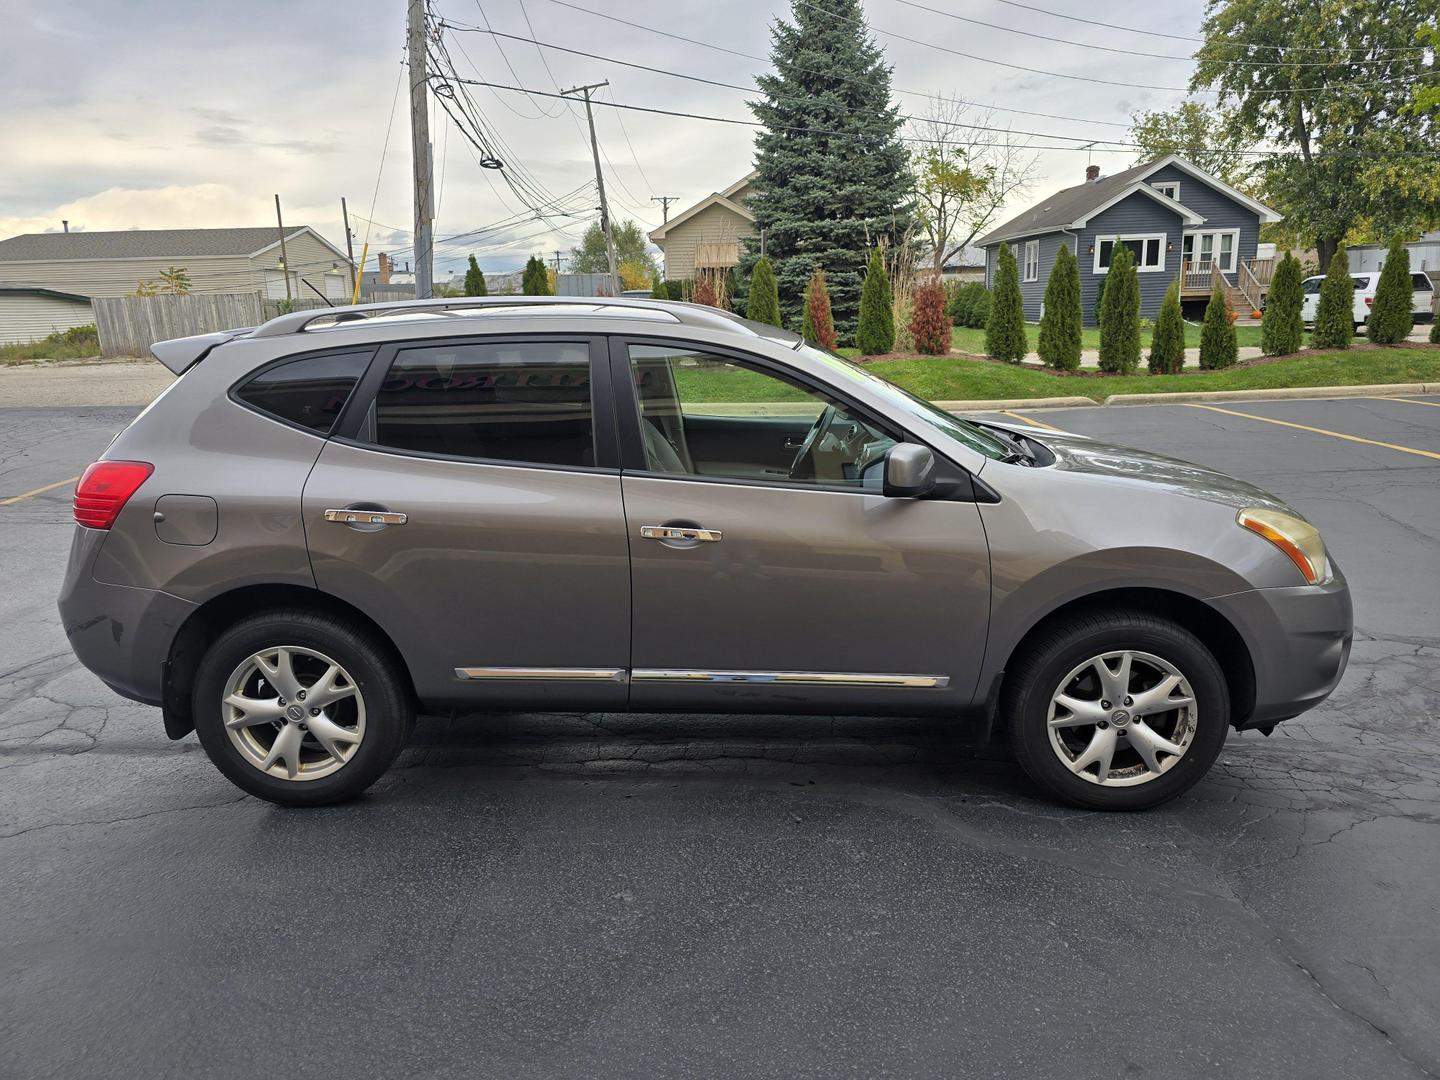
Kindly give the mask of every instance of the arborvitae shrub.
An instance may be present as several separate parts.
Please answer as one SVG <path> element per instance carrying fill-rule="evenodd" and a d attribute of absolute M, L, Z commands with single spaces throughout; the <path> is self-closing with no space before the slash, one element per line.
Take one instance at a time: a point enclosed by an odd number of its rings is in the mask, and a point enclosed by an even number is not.
<path fill-rule="evenodd" d="M 1202 369 L 1223 369 L 1234 365 L 1238 359 L 1237 343 L 1232 316 L 1224 290 L 1217 284 L 1207 305 L 1202 327 L 1199 364 Z"/>
<path fill-rule="evenodd" d="M 1303 344 L 1303 324 L 1302 315 L 1303 293 L 1302 272 L 1299 261 L 1288 251 L 1276 269 L 1266 301 L 1263 317 L 1261 337 L 1262 352 L 1269 357 L 1297 352 Z"/>
<path fill-rule="evenodd" d="M 1061 244 L 1047 283 L 1037 348 L 1042 363 L 1058 370 L 1076 370 L 1080 366 L 1082 347 L 1082 316 L 1080 296 L 1080 279 L 1077 261 L 1067 245 Z"/>
<path fill-rule="evenodd" d="M 986 353 L 991 357 L 1019 364 L 1029 351 L 1017 263 L 1009 244 L 1000 244 L 991 303 L 986 329 Z"/>
<path fill-rule="evenodd" d="M 944 289 L 940 282 L 932 279 L 920 285 L 915 291 L 910 327 L 916 351 L 928 355 L 942 355 L 949 352 L 951 341 L 951 321 L 945 310 L 945 300 Z"/>
<path fill-rule="evenodd" d="M 778 289 L 772 265 L 767 257 L 761 256 L 752 268 L 749 293 L 746 308 L 746 317 L 751 320 L 777 326 L 781 325 Z"/>
<path fill-rule="evenodd" d="M 1345 349 L 1350 345 L 1354 330 L 1353 292 L 1354 283 L 1348 268 L 1348 254 L 1345 245 L 1341 244 L 1333 256 L 1320 289 L 1316 318 L 1311 338 L 1312 349 Z"/>
<path fill-rule="evenodd" d="M 1405 341 L 1413 328 L 1413 312 L 1414 292 L 1410 269 L 1409 251 L 1402 237 L 1397 234 L 1392 241 L 1381 271 L 1367 327 L 1368 338 L 1372 342 L 1382 344 L 1397 344 Z"/>
<path fill-rule="evenodd" d="M 1100 316 L 1099 368 L 1108 372 L 1131 373 L 1138 369 L 1140 353 L 1140 292 L 1133 254 L 1128 247 L 1115 243 L 1105 285 Z"/>
<path fill-rule="evenodd" d="M 892 351 L 895 337 L 892 290 L 879 247 L 873 249 L 860 295 L 856 343 L 862 355 L 880 355 Z"/>
<path fill-rule="evenodd" d="M 832 313 L 831 302 L 824 272 L 818 267 L 813 273 L 807 285 L 803 313 L 802 336 L 815 345 L 832 351 L 839 346 Z"/>
<path fill-rule="evenodd" d="M 1177 374 L 1183 371 L 1185 343 L 1184 323 L 1180 302 L 1180 283 L 1177 277 L 1169 286 L 1154 325 L 1151 347 L 1148 359 L 1148 369 L 1153 374 Z"/>
<path fill-rule="evenodd" d="M 522 294 L 530 296 L 542 296 L 551 295 L 548 277 L 544 263 L 538 258 L 532 255 L 527 262 L 522 275 Z"/>

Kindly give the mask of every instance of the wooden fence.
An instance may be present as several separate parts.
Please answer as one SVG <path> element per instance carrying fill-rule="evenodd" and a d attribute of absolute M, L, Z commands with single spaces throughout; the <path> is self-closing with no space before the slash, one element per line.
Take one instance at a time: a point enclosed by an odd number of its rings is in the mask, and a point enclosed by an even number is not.
<path fill-rule="evenodd" d="M 155 341 L 257 325 L 280 313 L 282 302 L 262 299 L 260 293 L 199 293 L 180 296 L 166 295 L 143 297 L 132 296 L 92 299 L 102 356 L 146 356 Z M 292 302 L 295 310 L 326 306 L 322 300 L 296 300 Z"/>

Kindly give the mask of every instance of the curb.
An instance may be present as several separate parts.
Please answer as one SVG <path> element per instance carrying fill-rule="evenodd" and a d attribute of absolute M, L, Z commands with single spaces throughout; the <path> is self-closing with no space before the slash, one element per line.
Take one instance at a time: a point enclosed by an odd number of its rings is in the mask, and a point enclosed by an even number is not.
<path fill-rule="evenodd" d="M 1101 403 L 1091 398 L 1080 396 L 1064 396 L 1058 397 L 1015 399 L 989 399 L 946 401 L 936 401 L 932 403 L 946 412 L 973 412 L 1002 411 L 1012 409 L 1033 409 L 1079 407 L 1099 407 Z"/>
<path fill-rule="evenodd" d="M 1393 383 L 1346 386 L 1326 386 L 1224 391 L 1202 391 L 1147 394 L 1121 394 L 1108 396 L 1102 404 L 1106 406 L 1126 406 L 1152 404 L 1180 404 L 1194 402 L 1247 401 L 1392 396 L 1415 394 L 1440 393 L 1440 384 L 1410 383 Z"/>

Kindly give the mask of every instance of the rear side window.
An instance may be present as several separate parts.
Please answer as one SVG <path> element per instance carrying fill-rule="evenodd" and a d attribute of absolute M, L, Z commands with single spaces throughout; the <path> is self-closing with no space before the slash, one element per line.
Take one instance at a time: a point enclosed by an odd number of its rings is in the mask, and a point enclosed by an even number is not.
<path fill-rule="evenodd" d="M 589 350 L 584 342 L 525 342 L 521 343 L 477 343 L 409 348 L 398 352 L 376 397 L 374 417 L 375 442 L 386 447 L 446 456 L 528 464 L 585 467 L 595 464 Z"/>
<path fill-rule="evenodd" d="M 1430 278 L 1424 273 L 1413 273 L 1412 278 L 1414 291 L 1433 291 L 1433 287 Z"/>
<path fill-rule="evenodd" d="M 353 389 L 363 374 L 373 354 L 371 350 L 360 351 L 309 356 L 266 369 L 238 388 L 235 393 L 238 398 L 260 412 L 327 436 Z"/>

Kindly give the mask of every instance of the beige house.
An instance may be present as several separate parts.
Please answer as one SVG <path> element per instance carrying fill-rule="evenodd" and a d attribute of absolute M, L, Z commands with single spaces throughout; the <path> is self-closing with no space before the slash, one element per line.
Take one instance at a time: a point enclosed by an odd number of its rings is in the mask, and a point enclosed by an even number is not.
<path fill-rule="evenodd" d="M 671 218 L 666 224 L 648 234 L 650 240 L 661 249 L 665 260 L 665 276 L 670 279 L 683 280 L 693 278 L 697 270 L 730 268 L 739 262 L 742 240 L 755 235 L 754 218 L 745 205 L 756 173 L 752 172 L 722 191 L 716 192 Z"/>
<path fill-rule="evenodd" d="M 0 282 L 0 344 L 28 343 L 40 340 L 54 333 L 94 323 L 95 318 L 88 296 L 30 285 Z"/>
<path fill-rule="evenodd" d="M 173 266 L 187 271 L 191 293 L 260 293 L 270 299 L 284 299 L 288 292 L 295 298 L 317 299 L 317 291 L 333 301 L 348 301 L 351 294 L 348 256 L 307 226 L 291 226 L 286 229 L 284 261 L 278 231 L 274 226 L 251 228 L 58 232 L 20 235 L 0 241 L 0 281 L 84 297 L 114 297 L 134 294 L 141 283 L 158 281 L 160 274 Z"/>

